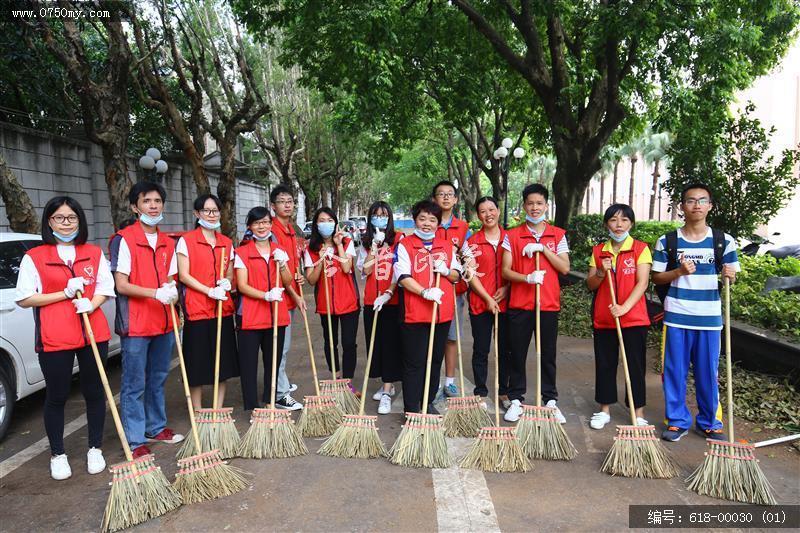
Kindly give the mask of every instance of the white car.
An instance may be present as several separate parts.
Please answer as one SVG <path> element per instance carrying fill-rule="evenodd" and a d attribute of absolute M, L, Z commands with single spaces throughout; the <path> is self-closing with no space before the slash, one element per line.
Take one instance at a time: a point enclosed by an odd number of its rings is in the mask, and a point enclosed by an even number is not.
<path fill-rule="evenodd" d="M 0 233 L 0 440 L 3 439 L 10 425 L 15 402 L 43 388 L 45 384 L 34 345 L 35 334 L 33 313 L 32 309 L 24 309 L 17 306 L 14 299 L 20 261 L 27 250 L 41 244 L 41 235 L 15 233 Z M 109 298 L 102 307 L 112 333 L 112 337 L 109 342 L 109 356 L 118 354 L 120 350 L 120 339 L 114 332 L 115 298 Z M 74 372 L 79 371 L 76 358 Z"/>

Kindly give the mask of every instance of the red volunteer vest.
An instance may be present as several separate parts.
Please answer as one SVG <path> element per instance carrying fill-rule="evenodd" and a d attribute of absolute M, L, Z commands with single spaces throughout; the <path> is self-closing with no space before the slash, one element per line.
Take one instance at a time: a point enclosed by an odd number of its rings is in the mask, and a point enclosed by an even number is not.
<path fill-rule="evenodd" d="M 131 269 L 128 282 L 138 286 L 156 289 L 168 280 L 169 265 L 174 255 L 175 242 L 163 233 L 159 231 L 155 251 L 150 245 L 140 224 L 137 222 L 119 231 L 118 235 L 125 240 L 131 255 Z M 119 333 L 137 337 L 160 335 L 172 331 L 172 323 L 169 308 L 153 298 L 127 297 L 128 315 L 126 322 L 129 330 Z"/>
<path fill-rule="evenodd" d="M 436 237 L 449 241 L 456 247 L 456 250 L 460 250 L 464 243 L 469 230 L 468 223 L 458 218 L 453 214 L 448 228 L 441 226 L 437 227 Z M 456 291 L 459 296 L 468 290 L 468 285 L 461 279 L 456 285 Z"/>
<path fill-rule="evenodd" d="M 273 218 L 272 232 L 279 244 L 289 257 L 289 261 L 287 265 L 293 276 L 298 272 L 298 268 L 301 262 L 301 255 L 303 247 L 298 239 L 293 225 L 290 224 L 288 228 L 284 226 L 278 218 Z M 293 300 L 285 297 L 284 301 L 290 310 L 294 309 L 296 306 Z M 296 281 L 292 281 L 292 287 L 297 294 L 300 294 L 300 288 Z"/>
<path fill-rule="evenodd" d="M 250 286 L 258 290 L 266 292 L 275 287 L 276 275 L 277 270 L 275 261 L 271 260 L 267 261 L 260 253 L 256 246 L 256 242 L 253 240 L 236 249 L 236 255 L 240 258 L 247 268 L 247 281 Z M 272 317 L 274 304 L 263 299 L 257 299 L 241 294 L 238 313 L 241 317 L 239 323 L 242 330 L 271 329 L 273 325 Z M 287 302 L 290 298 L 284 290 L 284 299 L 278 303 L 278 326 L 287 326 L 290 322 L 289 312 Z M 286 252 L 279 244 L 272 242 L 270 249 L 270 254 L 276 249 L 280 249 Z"/>
<path fill-rule="evenodd" d="M 76 257 L 72 266 L 67 266 L 59 256 L 55 245 L 43 244 L 28 251 L 27 255 L 31 257 L 41 280 L 42 294 L 60 292 L 64 290 L 69 279 L 80 276 L 90 280 L 90 284 L 84 286 L 83 297 L 91 299 L 94 295 L 102 250 L 95 245 L 85 244 L 75 246 Z M 65 300 L 60 302 L 34 308 L 34 312 L 36 336 L 35 349 L 37 353 L 79 349 L 90 343 L 81 315 L 77 314 L 70 300 Z M 107 320 L 101 309 L 95 309 L 89 316 L 96 342 L 104 342 L 109 340 L 111 336 Z"/>
<path fill-rule="evenodd" d="M 615 272 L 607 273 L 614 281 L 616 298 L 618 303 L 624 303 L 635 287 L 636 283 L 637 259 L 648 244 L 634 239 L 631 250 L 621 250 L 617 256 Z M 616 329 L 615 321 L 609 310 L 611 299 L 608 281 L 604 279 L 596 291 L 593 309 L 593 324 L 596 329 Z M 619 318 L 622 327 L 649 326 L 650 322 L 644 295 L 638 301 L 628 313 Z M 600 265 L 603 252 L 603 243 L 593 247 L 593 256 L 596 265 Z"/>
<path fill-rule="evenodd" d="M 523 256 L 522 251 L 527 244 L 538 242 L 525 223 L 507 231 L 512 250 L 512 270 L 521 274 L 527 274 L 536 270 L 535 254 L 530 258 Z M 540 253 L 540 269 L 546 271 L 544 281 L 540 291 L 541 311 L 560 311 L 560 283 L 558 277 L 558 273 L 542 253 Z M 535 288 L 534 284 L 511 282 L 508 307 L 513 309 L 530 310 L 535 310 Z M 557 245 L 566 233 L 563 229 L 547 224 L 539 242 L 555 253 L 557 249 Z"/>
<path fill-rule="evenodd" d="M 378 250 L 372 272 L 366 278 L 364 292 L 364 305 L 373 305 L 376 297 L 386 291 L 392 285 L 394 257 L 398 243 L 405 237 L 400 233 L 395 233 L 395 244 L 391 246 L 387 245 L 381 246 Z M 393 295 L 386 305 L 399 305 L 399 295 L 397 290 Z"/>
<path fill-rule="evenodd" d="M 328 275 L 328 289 L 331 295 L 331 311 L 333 315 L 342 315 L 356 311 L 360 308 L 358 290 L 356 284 L 354 263 L 350 274 L 344 273 L 338 261 L 334 260 L 332 264 L 327 267 Z M 325 282 L 322 276 L 326 273 L 323 271 L 315 286 L 314 294 L 317 314 L 327 315 L 327 310 L 325 286 Z M 320 258 L 319 251 L 313 251 L 309 247 L 308 251 L 312 260 L 315 264 Z M 343 238 L 343 249 L 347 250 L 350 242 L 350 238 Z M 307 269 L 313 265 L 305 265 Z M 329 274 L 333 269 L 333 275 Z"/>
<path fill-rule="evenodd" d="M 233 267 L 228 260 L 232 249 L 232 243 L 230 239 L 219 232 L 215 232 L 216 245 L 212 248 L 203 235 L 201 227 L 186 233 L 182 236 L 187 246 L 191 275 L 205 286 L 212 287 L 216 286 L 216 281 L 225 276 L 220 271 L 220 259 L 224 255 L 226 259 L 224 272 Z M 216 318 L 217 300 L 210 298 L 205 294 L 184 286 L 184 305 L 188 319 L 193 321 Z M 223 303 L 223 316 L 231 316 L 234 312 L 234 307 L 230 292 L 227 299 Z"/>
<path fill-rule="evenodd" d="M 435 283 L 436 275 L 433 271 L 433 264 L 436 259 L 442 259 L 450 266 L 453 255 L 453 245 L 449 241 L 436 237 L 430 250 L 426 249 L 421 239 L 413 234 L 399 242 L 398 246 L 404 247 L 411 262 L 411 277 L 424 288 L 433 287 Z M 433 302 L 426 300 L 420 296 L 404 290 L 403 295 L 403 315 L 405 323 L 430 323 L 433 310 Z M 451 282 L 442 278 L 439 287 L 443 292 L 442 304 L 438 306 L 436 323 L 441 323 L 453 320 L 455 301 Z"/>
<path fill-rule="evenodd" d="M 502 279 L 502 259 L 505 251 L 501 246 L 507 231 L 500 228 L 500 239 L 496 248 L 487 240 L 483 228 L 472 235 L 467 242 L 473 254 L 477 268 L 476 277 L 487 292 L 492 295 L 507 282 Z M 477 315 L 487 312 L 485 300 L 471 290 L 469 296 L 470 314 Z M 500 302 L 500 312 L 506 312 L 508 305 L 507 298 Z"/>

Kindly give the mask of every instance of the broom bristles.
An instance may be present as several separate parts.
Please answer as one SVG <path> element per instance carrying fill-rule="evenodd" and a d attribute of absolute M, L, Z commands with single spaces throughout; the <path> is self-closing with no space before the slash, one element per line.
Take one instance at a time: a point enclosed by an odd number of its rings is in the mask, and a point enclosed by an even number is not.
<path fill-rule="evenodd" d="M 297 424 L 298 429 L 303 437 L 310 438 L 326 437 L 334 433 L 341 423 L 344 415 L 332 396 L 304 396 L 304 406 Z"/>
<path fill-rule="evenodd" d="M 406 421 L 397 440 L 389 451 L 389 460 L 394 464 L 402 466 L 429 468 L 448 468 L 451 464 L 444 433 L 442 426 L 442 417 L 438 415 L 415 413 L 406 413 Z"/>
<path fill-rule="evenodd" d="M 687 478 L 688 488 L 699 494 L 727 500 L 760 505 L 776 505 L 771 484 L 763 473 L 754 454 L 754 447 L 750 445 L 707 439 L 709 449 L 705 454 L 704 462 Z"/>
<path fill-rule="evenodd" d="M 276 409 L 254 409 L 251 418 L 251 426 L 241 441 L 238 451 L 239 457 L 260 459 L 267 458 L 285 458 L 306 455 L 308 451 L 293 421 L 289 412 Z"/>
<path fill-rule="evenodd" d="M 223 460 L 235 457 L 237 453 L 240 439 L 232 414 L 233 408 L 221 408 L 219 409 L 200 409 L 195 412 L 195 420 L 197 424 L 202 450 L 197 450 L 194 443 L 194 439 L 186 439 L 177 454 L 177 459 L 185 459 L 212 450 L 218 450 Z"/>
<path fill-rule="evenodd" d="M 322 395 L 331 395 L 344 414 L 358 414 L 360 407 L 360 402 L 350 388 L 351 379 L 337 379 L 335 380 L 324 380 L 320 381 Z"/>
<path fill-rule="evenodd" d="M 516 429 L 516 436 L 525 454 L 532 459 L 559 460 L 573 460 L 577 455 L 577 450 L 570 440 L 563 427 L 555 417 L 555 409 L 546 407 L 529 406 L 525 405 Z"/>
<path fill-rule="evenodd" d="M 476 440 L 460 463 L 459 467 L 500 473 L 527 472 L 532 470 L 533 466 L 525 454 L 515 436 L 514 428 L 506 427 L 485 427 L 480 429 Z"/>
<path fill-rule="evenodd" d="M 155 463 L 152 455 L 146 455 L 130 461 L 111 466 L 109 470 L 112 475 L 111 488 L 102 523 L 102 530 L 109 533 L 128 528 L 176 509 L 181 505 L 181 498 Z"/>
<path fill-rule="evenodd" d="M 377 416 L 363 415 L 344 415 L 343 421 L 330 438 L 328 438 L 318 452 L 321 455 L 335 457 L 369 459 L 388 456 L 385 447 L 378 434 L 377 421 Z"/>
<path fill-rule="evenodd" d="M 467 437 L 472 438 L 477 436 L 482 427 L 490 426 L 492 422 L 487 412 L 481 405 L 481 400 L 480 396 L 469 396 L 467 397 L 459 397 L 447 398 L 447 409 L 443 421 L 444 432 L 447 437 Z"/>
<path fill-rule="evenodd" d="M 672 478 L 677 475 L 677 467 L 656 435 L 654 426 L 631 426 L 617 426 L 617 435 L 614 439 L 614 442 L 601 467 L 601 471 L 612 475 L 635 478 L 664 479 Z"/>
<path fill-rule="evenodd" d="M 226 463 L 221 457 L 217 449 L 212 451 L 197 455 L 178 461 L 179 470 L 176 475 L 174 486 L 180 495 L 184 503 L 188 504 L 201 502 L 231 495 L 244 489 L 248 485 L 243 471 Z"/>

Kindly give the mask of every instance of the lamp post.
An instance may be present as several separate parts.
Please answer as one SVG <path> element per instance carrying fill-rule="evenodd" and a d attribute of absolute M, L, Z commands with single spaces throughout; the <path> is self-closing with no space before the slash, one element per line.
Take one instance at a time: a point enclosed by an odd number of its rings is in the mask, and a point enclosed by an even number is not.
<path fill-rule="evenodd" d="M 147 152 L 139 159 L 138 165 L 145 171 L 145 177 L 152 181 L 161 182 L 168 169 L 168 163 L 161 158 L 161 154 L 159 150 L 151 147 L 145 151 Z"/>
<path fill-rule="evenodd" d="M 508 211 L 508 178 L 511 160 L 509 156 L 509 151 L 513 145 L 513 140 L 507 137 L 502 140 L 500 147 L 496 149 L 493 155 L 495 159 L 499 160 L 501 175 L 503 180 L 504 200 L 503 226 L 507 229 Z M 525 150 L 518 146 L 513 150 L 512 154 L 514 159 L 518 160 L 523 158 L 525 154 Z"/>

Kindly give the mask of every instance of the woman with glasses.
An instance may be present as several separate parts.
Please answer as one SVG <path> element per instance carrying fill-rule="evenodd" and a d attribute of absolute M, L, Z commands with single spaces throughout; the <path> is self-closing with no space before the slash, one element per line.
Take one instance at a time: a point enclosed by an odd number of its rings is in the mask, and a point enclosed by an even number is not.
<path fill-rule="evenodd" d="M 193 212 L 197 220 L 195 229 L 183 235 L 176 245 L 179 279 L 182 285 L 182 299 L 186 318 L 183 331 L 183 346 L 188 380 L 193 404 L 196 409 L 202 408 L 202 385 L 214 385 L 214 377 L 217 319 L 217 302 L 222 301 L 222 323 L 219 379 L 219 406 L 223 407 L 226 388 L 225 381 L 239 375 L 233 318 L 234 306 L 229 294 L 232 288 L 233 270 L 233 249 L 231 240 L 220 232 L 221 203 L 215 195 L 205 194 L 195 199 Z"/>
<path fill-rule="evenodd" d="M 15 299 L 21 308 L 33 308 L 36 328 L 36 351 L 45 382 L 46 396 L 43 417 L 51 452 L 50 469 L 53 480 L 68 479 L 72 474 L 65 451 L 63 438 L 65 405 L 70 392 L 74 360 L 77 356 L 80 372 L 80 388 L 85 401 L 88 432 L 87 470 L 89 474 L 99 474 L 106 466 L 101 449 L 105 415 L 105 401 L 103 387 L 81 314 L 88 314 L 100 355 L 104 361 L 107 355 L 110 330 L 106 318 L 100 307 L 108 297 L 115 297 L 114 282 L 107 260 L 99 247 L 87 243 L 88 229 L 85 214 L 78 202 L 67 196 L 59 196 L 50 200 L 44 208 L 41 225 L 42 244 L 28 251 L 20 263 Z"/>

